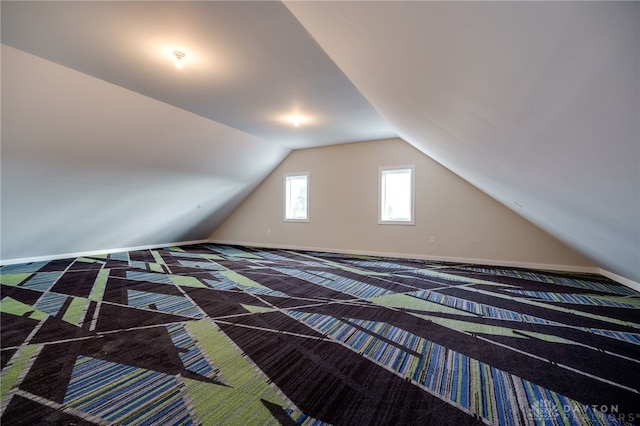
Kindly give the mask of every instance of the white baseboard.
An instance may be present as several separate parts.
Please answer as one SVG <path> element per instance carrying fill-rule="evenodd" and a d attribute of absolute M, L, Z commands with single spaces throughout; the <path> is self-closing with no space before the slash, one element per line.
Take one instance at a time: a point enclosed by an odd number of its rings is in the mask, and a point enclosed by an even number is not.
<path fill-rule="evenodd" d="M 291 250 L 313 251 L 333 253 L 389 257 L 460 263 L 465 263 L 481 265 L 504 267 L 521 268 L 550 271 L 568 272 L 589 273 L 600 274 L 601 269 L 597 267 L 589 267 L 569 265 L 563 265 L 519 262 L 500 260 L 453 257 L 422 255 L 420 254 L 383 252 L 346 249 L 327 248 L 289 245 L 258 243 L 217 240 L 209 240 L 210 243 L 218 244 L 237 245 L 259 248 L 275 248 Z"/>
<path fill-rule="evenodd" d="M 600 274 L 617 282 L 633 289 L 640 292 L 640 283 L 601 268 L 600 270 Z"/>
<path fill-rule="evenodd" d="M 197 240 L 168 243 L 155 244 L 142 246 L 129 247 L 99 250 L 51 255 L 32 257 L 24 258 L 0 259 L 0 266 L 18 264 L 64 259 L 97 255 L 114 253 L 131 251 L 152 249 L 168 247 L 189 245 L 196 244 L 207 243 L 210 241 L 206 240 Z"/>

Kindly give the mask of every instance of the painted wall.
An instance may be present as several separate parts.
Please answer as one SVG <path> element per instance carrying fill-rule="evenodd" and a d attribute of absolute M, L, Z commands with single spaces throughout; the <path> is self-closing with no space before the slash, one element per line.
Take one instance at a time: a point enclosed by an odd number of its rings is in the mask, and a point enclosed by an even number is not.
<path fill-rule="evenodd" d="M 294 151 L 281 164 L 238 208 L 209 238 L 214 241 L 271 246 L 296 247 L 366 253 L 380 253 L 440 259 L 467 259 L 479 262 L 509 265 L 553 265 L 565 269 L 596 268 L 593 263 L 491 198 L 399 138 Z M 414 225 L 378 225 L 378 168 L 382 166 L 409 165 L 414 163 L 416 171 L 416 219 Z M 310 223 L 283 222 L 284 198 L 284 173 L 310 172 L 309 189 Z M 435 243 L 429 242 L 431 236 L 435 237 Z"/>
<path fill-rule="evenodd" d="M 204 239 L 273 169 L 290 152 L 245 133 L 7 46 L 2 45 L 2 74 L 1 243 L 0 260 L 5 263 L 11 260 Z"/>

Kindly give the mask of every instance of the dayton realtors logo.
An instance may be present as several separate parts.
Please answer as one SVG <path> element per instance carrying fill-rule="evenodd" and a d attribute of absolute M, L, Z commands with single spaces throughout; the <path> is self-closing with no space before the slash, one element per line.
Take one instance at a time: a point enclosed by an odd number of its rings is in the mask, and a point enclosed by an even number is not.
<path fill-rule="evenodd" d="M 538 422 L 545 423 L 549 421 L 555 424 L 553 421 L 561 417 L 572 417 L 576 420 L 585 415 L 587 409 L 591 409 L 594 413 L 598 413 L 610 420 L 616 420 L 628 424 L 640 419 L 640 413 L 620 413 L 618 405 L 581 405 L 557 404 L 553 401 L 541 399 L 534 402 L 531 408 L 530 418 Z"/>
<path fill-rule="evenodd" d="M 551 401 L 547 400 L 538 400 L 534 402 L 531 408 L 532 410 L 531 417 L 535 420 L 544 422 L 552 420 L 560 417 L 560 410 L 556 404 Z"/>

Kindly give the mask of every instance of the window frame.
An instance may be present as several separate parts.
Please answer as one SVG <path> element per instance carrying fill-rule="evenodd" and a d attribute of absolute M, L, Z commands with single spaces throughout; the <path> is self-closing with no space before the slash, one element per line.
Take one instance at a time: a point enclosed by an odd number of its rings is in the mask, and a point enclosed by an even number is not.
<path fill-rule="evenodd" d="M 284 173 L 284 207 L 283 218 L 284 222 L 310 222 L 310 207 L 310 200 L 309 196 L 310 192 L 310 172 L 299 172 L 297 173 Z M 306 180 L 306 210 L 305 208 L 306 218 L 288 218 L 287 215 L 290 208 L 290 200 L 287 195 L 288 191 L 288 182 L 290 177 L 302 177 L 304 176 Z"/>
<path fill-rule="evenodd" d="M 377 206 L 378 212 L 378 225 L 415 225 L 415 165 L 402 165 L 400 166 L 387 166 L 379 167 L 378 172 L 378 202 Z M 389 220 L 383 219 L 383 204 L 384 200 L 383 187 L 383 173 L 389 171 L 401 171 L 404 170 L 409 170 L 410 174 L 410 216 L 409 220 Z"/>

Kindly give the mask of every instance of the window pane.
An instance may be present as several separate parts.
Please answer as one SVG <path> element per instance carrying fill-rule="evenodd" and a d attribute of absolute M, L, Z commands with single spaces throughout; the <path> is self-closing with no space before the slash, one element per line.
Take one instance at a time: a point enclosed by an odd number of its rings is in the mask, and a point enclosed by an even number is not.
<path fill-rule="evenodd" d="M 285 199 L 285 219 L 294 220 L 304 220 L 308 219 L 307 200 L 307 187 L 308 177 L 305 175 L 292 175 L 290 176 L 286 176 L 285 185 L 286 192 Z"/>
<path fill-rule="evenodd" d="M 388 170 L 381 170 L 381 206 L 380 217 L 381 221 L 408 222 L 412 222 L 412 169 L 392 169 Z"/>

